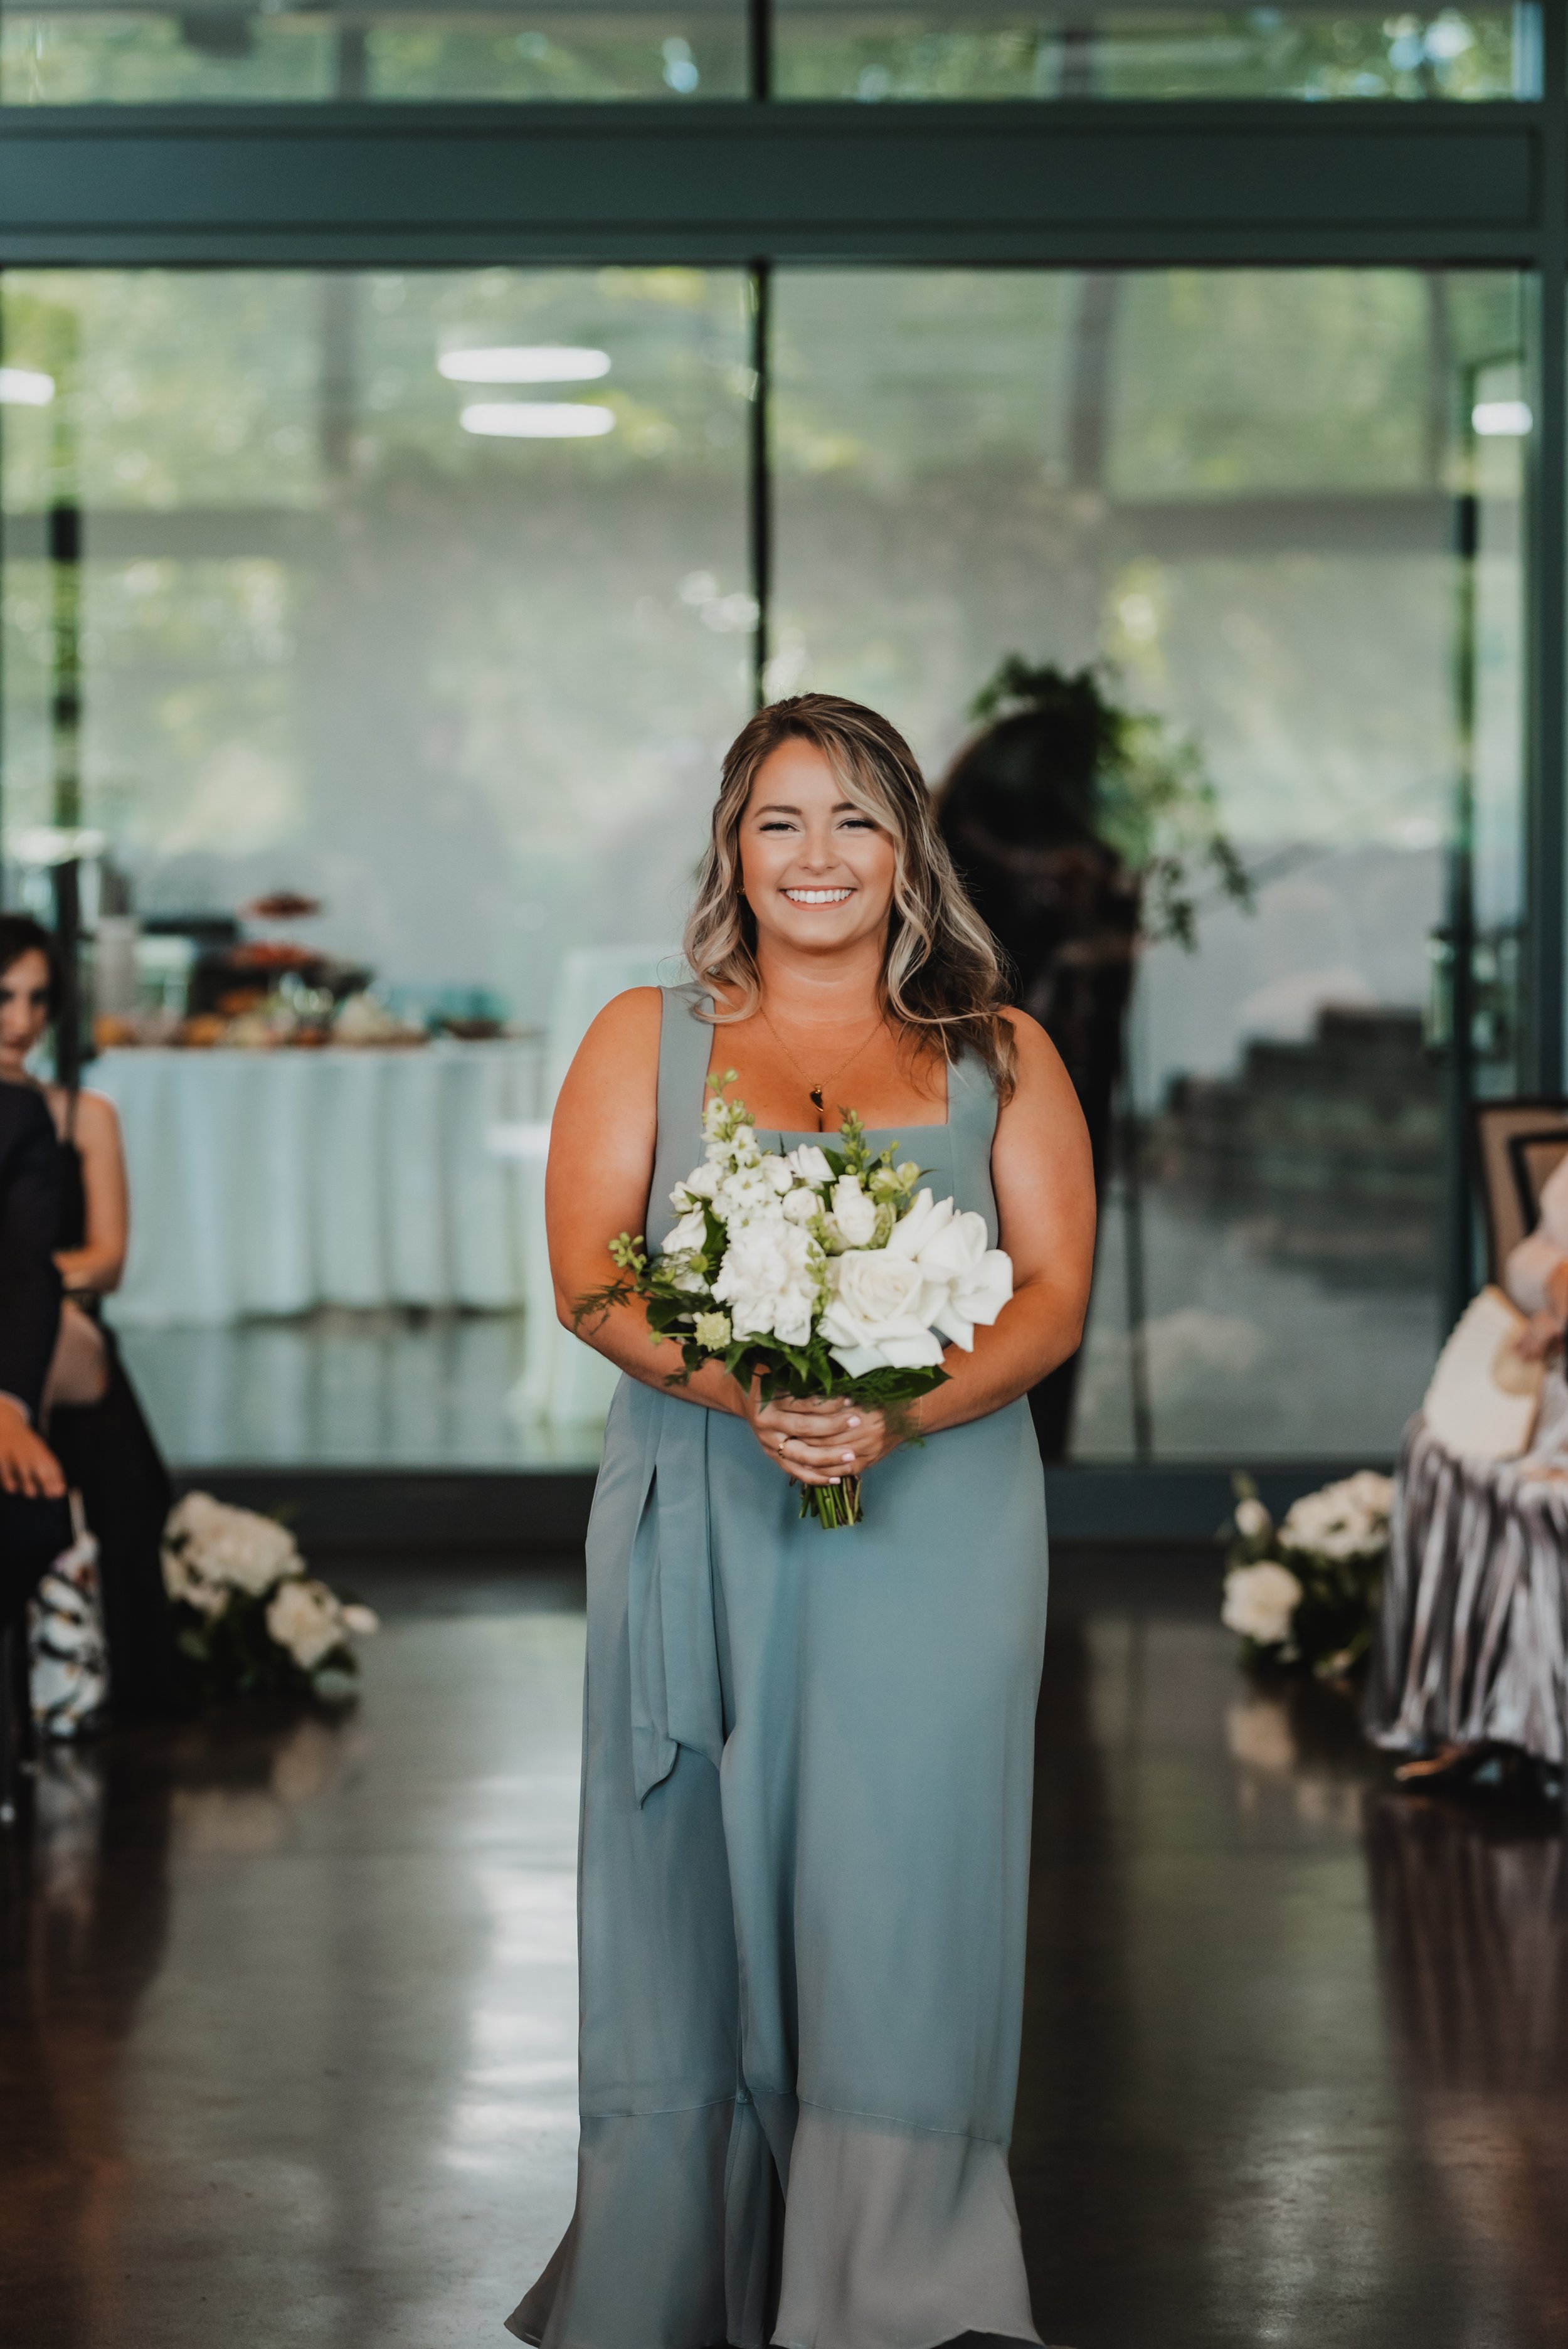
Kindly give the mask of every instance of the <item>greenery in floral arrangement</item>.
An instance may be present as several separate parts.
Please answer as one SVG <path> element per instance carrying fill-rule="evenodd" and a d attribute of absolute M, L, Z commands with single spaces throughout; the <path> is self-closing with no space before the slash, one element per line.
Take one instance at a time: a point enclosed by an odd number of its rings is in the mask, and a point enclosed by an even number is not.
<path fill-rule="evenodd" d="M 1368 1470 L 1301 1497 L 1276 1528 L 1250 1476 L 1239 1473 L 1232 1479 L 1238 1501 L 1230 1525 L 1222 1620 L 1242 1639 L 1247 1662 L 1307 1670 L 1324 1679 L 1345 1678 L 1361 1669 L 1370 1651 L 1387 1546 L 1393 1489 L 1391 1480 Z"/>
<path fill-rule="evenodd" d="M 177 1611 L 179 1648 L 191 1664 L 204 1700 L 309 1695 L 326 1672 L 355 1674 L 358 1666 L 352 1641 L 379 1629 L 371 1609 L 341 1601 L 325 1583 L 309 1576 L 292 1532 L 274 1520 L 195 1492 L 184 1495 L 166 1522 L 162 1550 L 163 1581 Z"/>
<path fill-rule="evenodd" d="M 971 705 L 970 716 L 985 724 L 1020 709 L 1047 711 L 1079 750 L 1072 763 L 1089 800 L 1081 812 L 1085 827 L 1113 850 L 1140 887 L 1140 934 L 1152 943 L 1170 939 L 1191 952 L 1197 944 L 1198 888 L 1204 873 L 1224 898 L 1250 909 L 1253 893 L 1244 865 L 1221 823 L 1218 796 L 1196 744 L 1155 714 L 1130 709 L 1115 698 L 1116 672 L 1103 662 L 1069 673 L 1050 663 L 1036 665 L 1016 652 L 1007 656 Z M 1058 788 L 1070 790 L 1073 779 L 1064 774 Z"/>

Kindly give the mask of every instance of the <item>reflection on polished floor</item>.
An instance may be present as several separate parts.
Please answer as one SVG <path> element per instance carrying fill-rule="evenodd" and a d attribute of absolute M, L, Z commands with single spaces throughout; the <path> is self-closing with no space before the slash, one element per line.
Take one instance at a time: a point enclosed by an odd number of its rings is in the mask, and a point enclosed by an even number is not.
<path fill-rule="evenodd" d="M 388 1614 L 357 1704 L 291 1720 L 243 1716 L 132 1735 L 52 1763 L 39 1785 L 35 1847 L 0 1858 L 6 1896 L 0 2043 L 0 2254 L 10 2340 L 28 2349 L 430 2349 L 490 2341 L 571 2208 L 574 2135 L 573 1875 L 582 1637 L 580 1582 L 470 1566 L 342 1572 Z M 1041 1710 L 1029 2002 L 1015 2168 L 1043 2335 L 1081 2349 L 1544 2349 L 1568 2334 L 1568 1882 L 1559 1816 L 1397 1795 L 1333 1698 L 1263 1693 L 1242 1678 L 1213 1617 L 1212 1565 L 1062 1558 Z"/>

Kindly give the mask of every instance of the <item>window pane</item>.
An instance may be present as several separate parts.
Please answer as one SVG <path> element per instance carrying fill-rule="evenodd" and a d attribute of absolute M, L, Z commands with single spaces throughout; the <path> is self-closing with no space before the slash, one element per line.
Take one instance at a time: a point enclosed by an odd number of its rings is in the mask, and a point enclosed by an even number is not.
<path fill-rule="evenodd" d="M 434 4 L 340 14 L 285 1 L 277 8 L 235 0 L 191 10 L 72 5 L 6 10 L 0 18 L 0 100 L 9 105 L 284 99 L 682 99 L 744 95 L 747 83 L 745 0 L 561 0 L 553 6 L 493 5 L 459 12 Z"/>
<path fill-rule="evenodd" d="M 1193 6 L 1169 0 L 1137 7 L 1094 0 L 1074 6 L 999 6 L 995 0 L 950 0 L 928 8 L 902 0 L 856 0 L 841 7 L 817 0 L 776 0 L 776 84 L 784 97 L 881 99 L 1107 98 L 1494 98 L 1538 95 L 1536 11 L 1496 5 L 1391 14 L 1380 7 L 1288 5 L 1251 9 Z"/>
<path fill-rule="evenodd" d="M 1142 1185 L 1130 1193 L 1110 1132 L 1098 1286 L 1074 1423 L 1079 1456 L 1118 1456 L 1134 1448 L 1139 1365 L 1146 1363 L 1155 1450 L 1170 1457 L 1390 1452 L 1429 1376 L 1444 1306 L 1447 1055 L 1442 1020 L 1456 798 L 1465 763 L 1456 678 L 1472 683 L 1479 922 L 1475 1085 L 1511 1081 L 1519 891 L 1520 429 L 1518 285 L 1505 276 L 1178 271 L 1132 274 L 787 274 L 779 285 L 776 689 L 826 687 L 885 708 L 939 780 L 975 726 L 969 705 L 1009 653 L 1070 672 L 1098 662 L 1100 690 L 1127 711 L 1161 719 L 1179 813 L 1166 838 L 1184 857 L 1195 942 L 1146 945 L 1124 1034 Z M 1041 857 L 1037 901 L 975 820 L 968 854 L 1017 921 L 1021 993 L 1108 1094 L 1116 1050 L 1114 926 L 1073 936 L 1047 811 L 1012 849 Z M 1070 1033 L 1072 966 L 1109 969 L 1109 1038 Z M 1215 823 L 1251 877 L 1252 910 L 1233 903 L 1205 844 Z M 1477 554 L 1463 596 L 1457 512 L 1467 489 L 1478 495 Z M 1158 874 L 1143 882 L 1144 924 L 1160 927 Z"/>
<path fill-rule="evenodd" d="M 560 1065 L 604 994 L 647 977 L 677 937 L 720 754 L 750 707 L 753 608 L 747 590 L 747 289 L 737 273 L 489 270 L 467 274 L 9 274 L 5 284 L 9 385 L 5 440 L 5 833 L 11 895 L 48 913 L 52 859 L 78 845 L 105 1051 L 88 1077 L 119 1101 L 130 1150 L 135 1230 L 128 1281 L 113 1309 L 176 1458 L 551 1456 L 551 1426 L 597 1409 L 544 1392 L 526 1425 L 506 1412 L 523 1359 L 522 1300 L 548 1280 L 535 1257 L 539 1130 Z M 48 508 L 65 498 L 81 507 L 82 803 L 62 804 L 69 757 L 50 707 L 61 677 L 60 561 L 49 561 Z M 366 973 L 375 992 L 328 1050 L 265 1050 L 269 1024 L 304 1043 Z M 403 1050 L 393 1020 L 432 1040 Z"/>

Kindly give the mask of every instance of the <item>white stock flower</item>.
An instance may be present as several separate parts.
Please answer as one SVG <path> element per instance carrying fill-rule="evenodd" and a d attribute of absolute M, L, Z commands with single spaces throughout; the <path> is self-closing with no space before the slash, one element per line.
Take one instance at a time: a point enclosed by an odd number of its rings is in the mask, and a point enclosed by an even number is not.
<path fill-rule="evenodd" d="M 1228 1629 L 1264 1646 L 1278 1645 L 1288 1638 L 1294 1613 L 1303 1596 L 1302 1585 L 1287 1568 L 1269 1560 L 1234 1569 L 1225 1578 L 1222 1619 Z"/>
<path fill-rule="evenodd" d="M 822 1150 L 817 1145 L 800 1144 L 788 1154 L 785 1161 L 799 1182 L 810 1186 L 825 1186 L 830 1185 L 834 1179 L 830 1164 Z"/>
<path fill-rule="evenodd" d="M 1246 1540 L 1267 1535 L 1272 1530 L 1272 1520 L 1267 1510 L 1256 1497 L 1249 1496 L 1239 1500 L 1233 1516 L 1237 1534 Z"/>
<path fill-rule="evenodd" d="M 877 1219 L 877 1205 L 864 1190 L 856 1175 L 846 1174 L 838 1178 L 832 1188 L 830 1209 L 835 1227 L 848 1249 L 865 1249 L 874 1237 Z"/>
<path fill-rule="evenodd" d="M 334 1650 L 343 1645 L 346 1627 L 343 1611 L 329 1587 L 319 1581 L 294 1577 L 281 1584 L 269 1602 L 265 1619 L 270 1637 L 286 1650 L 302 1671 L 313 1672 Z"/>
<path fill-rule="evenodd" d="M 776 1217 L 779 1211 L 779 1196 L 762 1165 L 753 1165 L 731 1171 L 720 1183 L 715 1205 L 716 1211 L 731 1232 L 750 1223 Z"/>
<path fill-rule="evenodd" d="M 832 1260 L 830 1270 L 830 1293 L 819 1327 L 834 1357 L 852 1377 L 880 1367 L 913 1368 L 940 1364 L 942 1349 L 922 1309 L 926 1300 L 926 1285 L 917 1264 L 885 1248 L 849 1252 Z"/>
<path fill-rule="evenodd" d="M 714 1297 L 728 1306 L 735 1337 L 773 1334 L 785 1343 L 800 1345 L 809 1341 L 816 1289 L 814 1244 L 806 1229 L 775 1214 L 767 1220 L 753 1220 L 732 1230 L 719 1271 L 712 1284 Z"/>

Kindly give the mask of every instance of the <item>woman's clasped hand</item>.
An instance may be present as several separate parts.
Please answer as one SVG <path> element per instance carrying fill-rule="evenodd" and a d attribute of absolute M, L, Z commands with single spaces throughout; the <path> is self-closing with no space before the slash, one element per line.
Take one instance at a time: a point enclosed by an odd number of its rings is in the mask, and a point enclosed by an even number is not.
<path fill-rule="evenodd" d="M 788 1398 L 763 1404 L 753 1389 L 747 1401 L 746 1416 L 764 1453 L 799 1485 L 831 1484 L 861 1474 L 892 1453 L 908 1436 L 913 1406 L 895 1428 L 882 1410 L 842 1398 Z"/>

